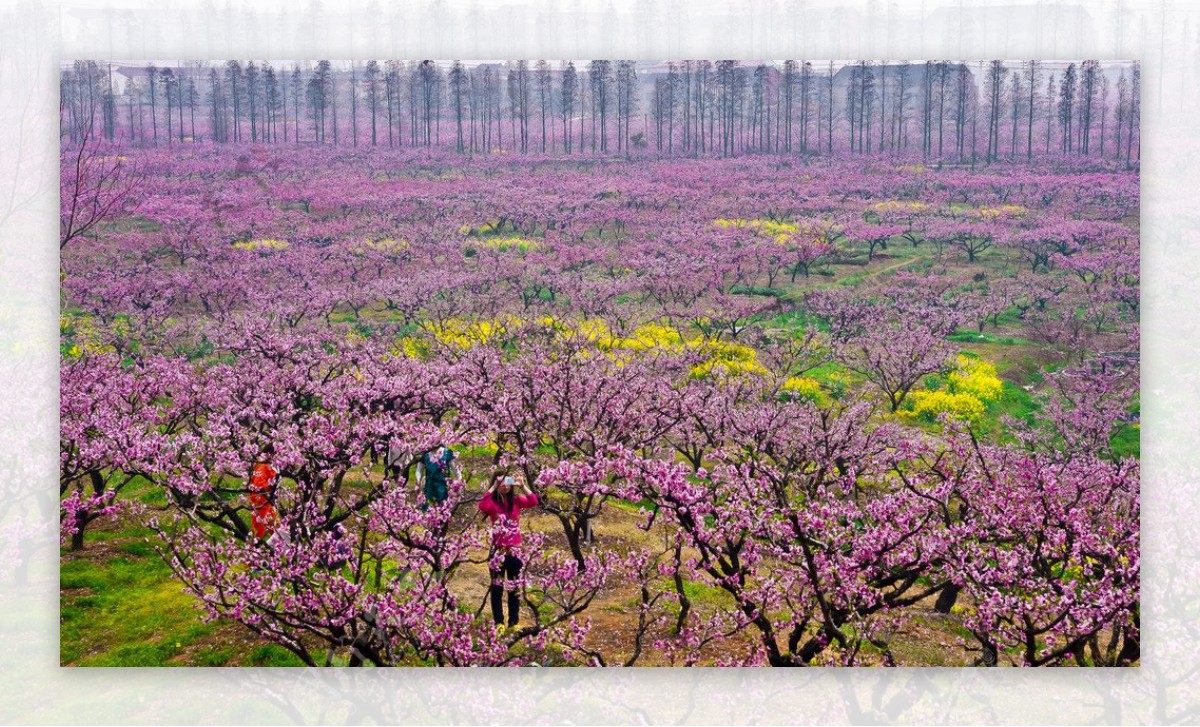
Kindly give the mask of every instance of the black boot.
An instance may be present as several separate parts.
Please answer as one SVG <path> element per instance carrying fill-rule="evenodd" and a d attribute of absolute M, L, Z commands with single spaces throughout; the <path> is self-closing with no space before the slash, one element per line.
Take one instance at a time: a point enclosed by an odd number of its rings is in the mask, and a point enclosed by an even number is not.
<path fill-rule="evenodd" d="M 511 627 L 518 625 L 520 618 L 520 602 L 518 593 L 514 590 L 508 592 L 508 608 L 509 614 L 508 625 Z"/>
<path fill-rule="evenodd" d="M 496 625 L 503 625 L 504 621 L 503 605 L 502 598 L 503 587 L 498 585 L 492 585 L 490 588 L 490 594 L 491 607 L 494 621 Z"/>

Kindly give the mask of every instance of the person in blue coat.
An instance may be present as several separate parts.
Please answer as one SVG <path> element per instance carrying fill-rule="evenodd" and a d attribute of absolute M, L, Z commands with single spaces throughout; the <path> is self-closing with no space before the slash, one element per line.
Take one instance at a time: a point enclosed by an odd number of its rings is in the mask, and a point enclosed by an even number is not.
<path fill-rule="evenodd" d="M 422 455 L 418 472 L 418 481 L 422 482 L 424 495 L 428 504 L 439 504 L 445 502 L 448 496 L 448 480 L 452 475 L 452 465 L 455 459 L 455 453 L 443 444 L 435 450 Z"/>

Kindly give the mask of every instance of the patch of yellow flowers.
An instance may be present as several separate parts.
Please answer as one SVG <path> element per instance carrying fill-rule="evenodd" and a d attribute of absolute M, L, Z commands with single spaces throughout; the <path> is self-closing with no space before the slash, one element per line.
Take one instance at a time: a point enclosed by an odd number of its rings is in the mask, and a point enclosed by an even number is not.
<path fill-rule="evenodd" d="M 828 231 L 816 224 L 809 223 L 783 222 L 761 219 L 719 218 L 712 223 L 717 227 L 728 228 L 740 228 L 751 229 L 762 235 L 773 238 L 777 243 L 785 245 L 793 241 L 798 234 L 816 238 L 818 242 L 828 242 Z"/>
<path fill-rule="evenodd" d="M 819 382 L 813 378 L 801 376 L 791 376 L 785 380 L 781 387 L 781 391 L 786 393 L 793 399 L 817 403 L 823 399 L 824 393 Z"/>
<path fill-rule="evenodd" d="M 929 203 L 917 201 L 897 200 L 885 200 L 868 205 L 868 209 L 877 213 L 921 213 L 930 210 L 932 206 Z"/>
<path fill-rule="evenodd" d="M 474 245 L 503 252 L 512 251 L 523 253 L 541 248 L 541 244 L 531 239 L 513 236 L 497 237 L 482 238 L 471 243 Z"/>
<path fill-rule="evenodd" d="M 476 346 L 490 344 L 527 325 L 534 325 L 549 329 L 560 339 L 581 338 L 609 356 L 620 366 L 632 356 L 660 351 L 699 351 L 705 359 L 691 368 L 690 374 L 694 379 L 716 375 L 767 374 L 767 369 L 758 362 L 756 349 L 739 343 L 697 337 L 686 337 L 673 327 L 657 323 L 649 323 L 635 329 L 626 336 L 615 335 L 603 320 L 590 318 L 571 323 L 549 316 L 528 320 L 511 315 L 471 322 L 456 317 L 439 322 L 426 322 L 423 327 L 432 340 L 409 336 L 400 339 L 393 349 L 393 353 L 413 358 L 425 358 L 431 353 L 433 341 L 462 353 Z"/>
<path fill-rule="evenodd" d="M 289 244 L 286 240 L 270 239 L 261 239 L 259 240 L 243 240 L 235 241 L 232 246 L 236 249 L 251 251 L 282 250 L 289 248 Z"/>
<path fill-rule="evenodd" d="M 70 342 L 63 352 L 68 358 L 79 358 L 85 355 L 98 355 L 115 352 L 115 347 L 98 339 L 98 330 L 92 316 L 85 314 L 65 313 L 60 315 L 60 338 L 65 343 Z M 123 337 L 129 334 L 130 328 L 128 320 L 121 316 L 113 320 L 110 329 L 116 336 Z"/>
<path fill-rule="evenodd" d="M 1022 217 L 1027 213 L 1027 209 L 1021 205 L 1003 204 L 1004 205 L 982 206 L 976 210 L 976 214 L 980 217 L 986 219 L 994 219 L 1002 217 Z"/>
<path fill-rule="evenodd" d="M 916 418 L 933 419 L 944 412 L 953 417 L 970 422 L 978 421 L 985 412 L 987 403 L 997 400 L 1002 394 L 1003 384 L 997 375 L 994 365 L 980 359 L 959 354 L 956 367 L 948 376 L 948 389 L 913 391 L 909 396 L 911 410 L 904 413 Z"/>
<path fill-rule="evenodd" d="M 464 351 L 479 345 L 492 343 L 509 331 L 515 330 L 524 324 L 524 320 L 516 316 L 504 315 L 496 318 L 471 322 L 456 318 L 450 318 L 439 323 L 433 322 L 426 323 L 425 326 L 437 341 L 455 350 Z"/>
<path fill-rule="evenodd" d="M 713 221 L 715 226 L 725 228 L 745 228 L 754 230 L 758 233 L 772 238 L 782 244 L 790 240 L 793 235 L 801 231 L 798 225 L 791 223 L 760 219 L 720 218 Z"/>
<path fill-rule="evenodd" d="M 693 378 L 705 378 L 717 374 L 734 376 L 746 374 L 754 374 L 759 375 L 769 373 L 757 360 L 757 352 L 751 347 L 741 344 L 710 339 L 706 340 L 688 342 L 687 346 L 699 349 L 708 359 L 692 367 L 690 374 Z"/>
<path fill-rule="evenodd" d="M 997 399 L 1002 395 L 1003 385 L 997 374 L 995 366 L 981 359 L 960 354 L 957 358 L 957 367 L 949 376 L 950 386 L 954 391 L 971 395 L 983 401 L 991 402 Z"/>
<path fill-rule="evenodd" d="M 657 351 L 698 351 L 705 359 L 692 367 L 689 374 L 694 378 L 704 378 L 715 375 L 767 374 L 767 370 L 757 361 L 757 353 L 752 347 L 732 342 L 698 337 L 686 337 L 675 328 L 657 323 L 649 323 L 635 329 L 627 336 L 619 337 L 608 334 L 600 334 L 595 324 L 604 325 L 602 321 L 592 322 L 597 347 L 616 356 L 620 364 L 622 354 L 651 353 Z"/>

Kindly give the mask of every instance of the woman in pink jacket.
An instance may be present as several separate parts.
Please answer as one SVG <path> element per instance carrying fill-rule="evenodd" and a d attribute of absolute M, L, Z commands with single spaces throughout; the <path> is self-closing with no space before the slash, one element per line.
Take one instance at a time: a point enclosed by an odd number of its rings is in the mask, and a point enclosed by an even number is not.
<path fill-rule="evenodd" d="M 492 484 L 478 504 L 479 509 L 487 515 L 493 526 L 493 544 L 496 550 L 504 556 L 500 569 L 491 569 L 490 598 L 494 621 L 498 626 L 504 623 L 502 592 L 508 590 L 508 626 L 512 627 L 518 623 L 520 606 L 516 582 L 523 564 L 514 551 L 521 541 L 519 526 L 520 511 L 538 505 L 538 498 L 524 482 L 520 484 L 525 493 L 518 495 L 513 494 L 514 477 L 506 476 Z"/>

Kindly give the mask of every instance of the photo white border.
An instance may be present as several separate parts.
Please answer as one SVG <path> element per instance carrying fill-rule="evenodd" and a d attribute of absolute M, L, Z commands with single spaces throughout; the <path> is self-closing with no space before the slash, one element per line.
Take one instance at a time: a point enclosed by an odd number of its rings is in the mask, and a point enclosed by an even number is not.
<path fill-rule="evenodd" d="M 27 723 L 526 723 L 1095 723 L 1200 721 L 1200 697 L 1195 693 L 1200 589 L 1197 465 L 1200 461 L 1200 380 L 1194 367 L 1200 342 L 1200 259 L 1188 246 L 1200 242 L 1194 169 L 1200 168 L 1195 115 L 1200 106 L 1200 4 L 1179 0 L 964 2 L 957 0 L 724 0 L 434 0 L 337 2 L 269 0 L 260 2 L 27 0 L 0 3 L 0 635 L 0 721 Z M 772 670 L 619 670 L 71 669 L 58 667 L 58 551 L 53 484 L 57 467 L 58 257 L 53 253 L 59 61 L 67 58 L 233 58 L 255 58 L 873 58 L 1140 59 L 1143 63 L 1142 141 L 1143 463 L 1143 659 L 1140 668 L 1031 671 L 1012 669 L 831 669 L 796 674 Z"/>

